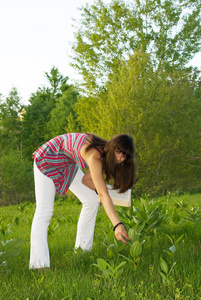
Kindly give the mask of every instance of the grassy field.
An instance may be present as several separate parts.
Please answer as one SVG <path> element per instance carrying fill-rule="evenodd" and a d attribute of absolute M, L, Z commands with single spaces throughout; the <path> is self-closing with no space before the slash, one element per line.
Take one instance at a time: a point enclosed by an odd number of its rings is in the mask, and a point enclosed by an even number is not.
<path fill-rule="evenodd" d="M 7 229 L 8 239 L 23 239 L 22 250 L 18 256 L 7 258 L 5 263 L 0 254 L 0 281 L 0 299 L 49 299 L 83 299 L 87 300 L 98 299 L 154 299 L 191 299 L 201 299 L 201 212 L 199 208 L 201 201 L 201 194 L 184 195 L 170 194 L 165 197 L 158 198 L 153 200 L 146 196 L 140 200 L 133 201 L 134 206 L 138 207 L 138 211 L 117 208 L 120 217 L 128 228 L 140 228 L 138 236 L 142 250 L 135 259 L 131 254 L 131 244 L 124 247 L 115 241 L 110 223 L 102 207 L 98 211 L 93 248 L 91 252 L 78 251 L 76 255 L 73 251 L 76 233 L 76 227 L 81 207 L 76 200 L 72 198 L 56 200 L 54 215 L 49 226 L 49 244 L 51 259 L 51 270 L 40 273 L 37 271 L 28 269 L 29 257 L 29 244 L 31 224 L 35 208 L 34 204 L 28 203 L 0 208 L 0 221 L 1 233 L 5 234 Z M 97 267 L 97 260 L 106 266 L 102 266 Z M 13 252 L 18 251 L 13 247 Z"/>

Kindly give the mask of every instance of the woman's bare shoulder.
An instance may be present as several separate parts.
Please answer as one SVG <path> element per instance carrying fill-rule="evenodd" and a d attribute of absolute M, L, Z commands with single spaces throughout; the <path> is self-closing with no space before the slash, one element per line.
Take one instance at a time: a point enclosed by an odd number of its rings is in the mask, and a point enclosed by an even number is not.
<path fill-rule="evenodd" d="M 93 148 L 92 148 L 88 151 L 86 151 L 86 149 L 88 145 L 88 143 L 84 143 L 82 147 L 81 148 L 80 153 L 83 159 L 87 162 L 90 160 L 101 160 L 101 153 L 97 151 L 97 149 Z"/>

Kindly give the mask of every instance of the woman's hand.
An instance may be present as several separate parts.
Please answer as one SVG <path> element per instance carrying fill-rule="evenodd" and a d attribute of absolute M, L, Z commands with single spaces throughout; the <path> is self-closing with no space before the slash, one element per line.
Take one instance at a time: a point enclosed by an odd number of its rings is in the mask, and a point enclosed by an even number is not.
<path fill-rule="evenodd" d="M 126 244 L 128 244 L 124 238 L 126 238 L 129 242 L 130 240 L 130 238 L 129 238 L 125 229 L 123 225 L 124 224 L 121 224 L 117 226 L 115 230 L 115 235 L 116 239 L 125 243 Z"/>

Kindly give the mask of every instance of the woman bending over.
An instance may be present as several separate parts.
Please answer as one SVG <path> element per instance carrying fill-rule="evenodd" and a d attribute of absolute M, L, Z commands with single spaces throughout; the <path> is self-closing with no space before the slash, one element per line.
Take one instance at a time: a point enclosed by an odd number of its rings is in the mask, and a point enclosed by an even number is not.
<path fill-rule="evenodd" d="M 92 248 L 95 224 L 99 204 L 98 201 L 98 194 L 100 198 L 105 210 L 115 229 L 115 237 L 126 244 L 125 238 L 129 240 L 127 233 L 116 212 L 108 191 L 104 178 L 108 181 L 112 179 L 114 189 L 120 188 L 120 192 L 124 192 L 133 186 L 134 182 L 135 169 L 134 160 L 134 146 L 133 139 L 129 136 L 125 134 L 120 134 L 115 136 L 109 141 L 103 139 L 91 133 L 70 133 L 55 137 L 38 148 L 33 154 L 36 203 L 36 209 L 32 225 L 31 234 L 31 245 L 30 262 L 29 267 L 34 269 L 50 267 L 49 248 L 48 250 L 47 236 L 49 221 L 52 216 L 54 208 L 55 193 L 64 196 L 68 189 L 82 202 L 82 208 L 78 222 L 75 249 L 79 247 L 84 250 L 89 250 Z M 80 169 L 90 169 L 85 175 Z"/>

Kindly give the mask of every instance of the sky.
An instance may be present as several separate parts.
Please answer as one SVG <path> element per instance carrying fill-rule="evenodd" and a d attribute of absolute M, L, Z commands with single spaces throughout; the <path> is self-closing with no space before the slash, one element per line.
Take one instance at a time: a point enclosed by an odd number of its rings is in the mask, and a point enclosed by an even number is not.
<path fill-rule="evenodd" d="M 78 75 L 70 65 L 70 54 L 74 37 L 72 25 L 73 19 L 79 19 L 81 13 L 77 8 L 83 6 L 87 3 L 92 4 L 93 0 L 0 0 L 0 93 L 7 97 L 12 87 L 16 87 L 24 102 L 28 101 L 30 95 L 36 91 L 40 87 L 48 84 L 44 73 L 49 72 L 53 66 L 57 67 L 62 75 L 67 76 L 75 80 Z"/>
<path fill-rule="evenodd" d="M 76 72 L 70 65 L 71 60 L 70 55 L 74 38 L 73 19 L 79 20 L 80 16 L 80 12 L 78 8 L 86 5 L 86 3 L 93 4 L 95 0 L 0 0 L 0 93 L 6 98 L 12 88 L 16 87 L 23 103 L 27 104 L 31 93 L 36 92 L 38 88 L 48 84 L 45 76 L 45 72 L 49 72 L 53 66 L 58 67 L 60 73 L 65 76 L 69 76 L 69 82 L 73 82 L 79 76 Z M 192 61 L 193 66 L 201 67 L 201 52 L 194 57 Z M 109 0 L 104 1 L 109 3 Z"/>

